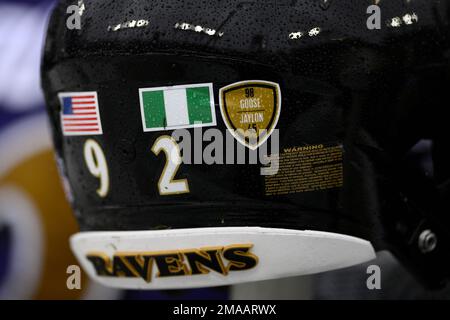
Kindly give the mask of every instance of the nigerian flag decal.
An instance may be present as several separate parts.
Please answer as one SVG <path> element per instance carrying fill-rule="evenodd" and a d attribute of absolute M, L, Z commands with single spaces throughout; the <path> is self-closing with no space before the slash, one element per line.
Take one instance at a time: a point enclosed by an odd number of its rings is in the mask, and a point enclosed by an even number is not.
<path fill-rule="evenodd" d="M 204 84 L 198 84 L 150 88 L 143 88 L 139 89 L 140 104 L 143 127 L 144 131 L 158 131 L 216 125 L 215 105 L 212 82 Z"/>

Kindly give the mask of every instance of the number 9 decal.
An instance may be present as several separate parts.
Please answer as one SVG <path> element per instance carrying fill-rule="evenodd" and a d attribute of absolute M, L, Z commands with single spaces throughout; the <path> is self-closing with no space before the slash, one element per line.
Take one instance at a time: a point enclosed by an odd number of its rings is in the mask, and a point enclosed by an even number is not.
<path fill-rule="evenodd" d="M 92 175 L 100 180 L 100 185 L 96 192 L 100 197 L 104 197 L 108 194 L 109 188 L 109 175 L 108 168 L 104 154 L 100 146 L 96 141 L 92 139 L 87 139 L 84 145 L 84 158 L 87 166 L 89 170 Z"/>

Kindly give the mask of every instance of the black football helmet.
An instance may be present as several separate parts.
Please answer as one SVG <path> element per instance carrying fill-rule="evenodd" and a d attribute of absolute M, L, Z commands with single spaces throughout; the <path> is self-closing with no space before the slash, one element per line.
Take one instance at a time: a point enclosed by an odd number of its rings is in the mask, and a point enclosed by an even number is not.
<path fill-rule="evenodd" d="M 83 0 L 70 12 L 71 1 L 60 1 L 50 20 L 42 67 L 42 79 L 60 172 L 81 231 L 71 239 L 72 247 L 84 269 L 94 278 L 107 285 L 128 288 L 178 288 L 220 285 L 320 272 L 357 264 L 374 258 L 377 251 L 390 250 L 429 285 L 440 285 L 450 276 L 449 147 L 447 111 L 450 69 L 449 23 L 450 2 L 434 0 L 345 0 L 179 1 Z M 249 161 L 259 152 L 259 161 Z"/>

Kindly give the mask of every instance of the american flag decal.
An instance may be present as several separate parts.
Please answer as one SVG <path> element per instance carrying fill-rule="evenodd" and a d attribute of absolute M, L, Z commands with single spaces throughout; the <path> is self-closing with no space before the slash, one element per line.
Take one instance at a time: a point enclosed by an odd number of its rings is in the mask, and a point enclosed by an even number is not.
<path fill-rule="evenodd" d="M 64 93 L 59 93 L 58 95 L 61 105 L 61 125 L 63 134 L 67 136 L 74 135 L 98 135 L 102 134 L 102 129 L 98 103 L 97 92 L 66 92 Z"/>

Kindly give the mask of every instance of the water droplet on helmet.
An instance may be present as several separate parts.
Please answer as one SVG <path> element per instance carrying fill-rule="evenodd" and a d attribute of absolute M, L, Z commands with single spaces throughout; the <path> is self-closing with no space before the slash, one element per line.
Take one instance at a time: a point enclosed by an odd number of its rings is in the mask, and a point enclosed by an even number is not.
<path fill-rule="evenodd" d="M 330 7 L 332 0 L 320 0 L 320 6 L 323 10 L 327 10 Z"/>

